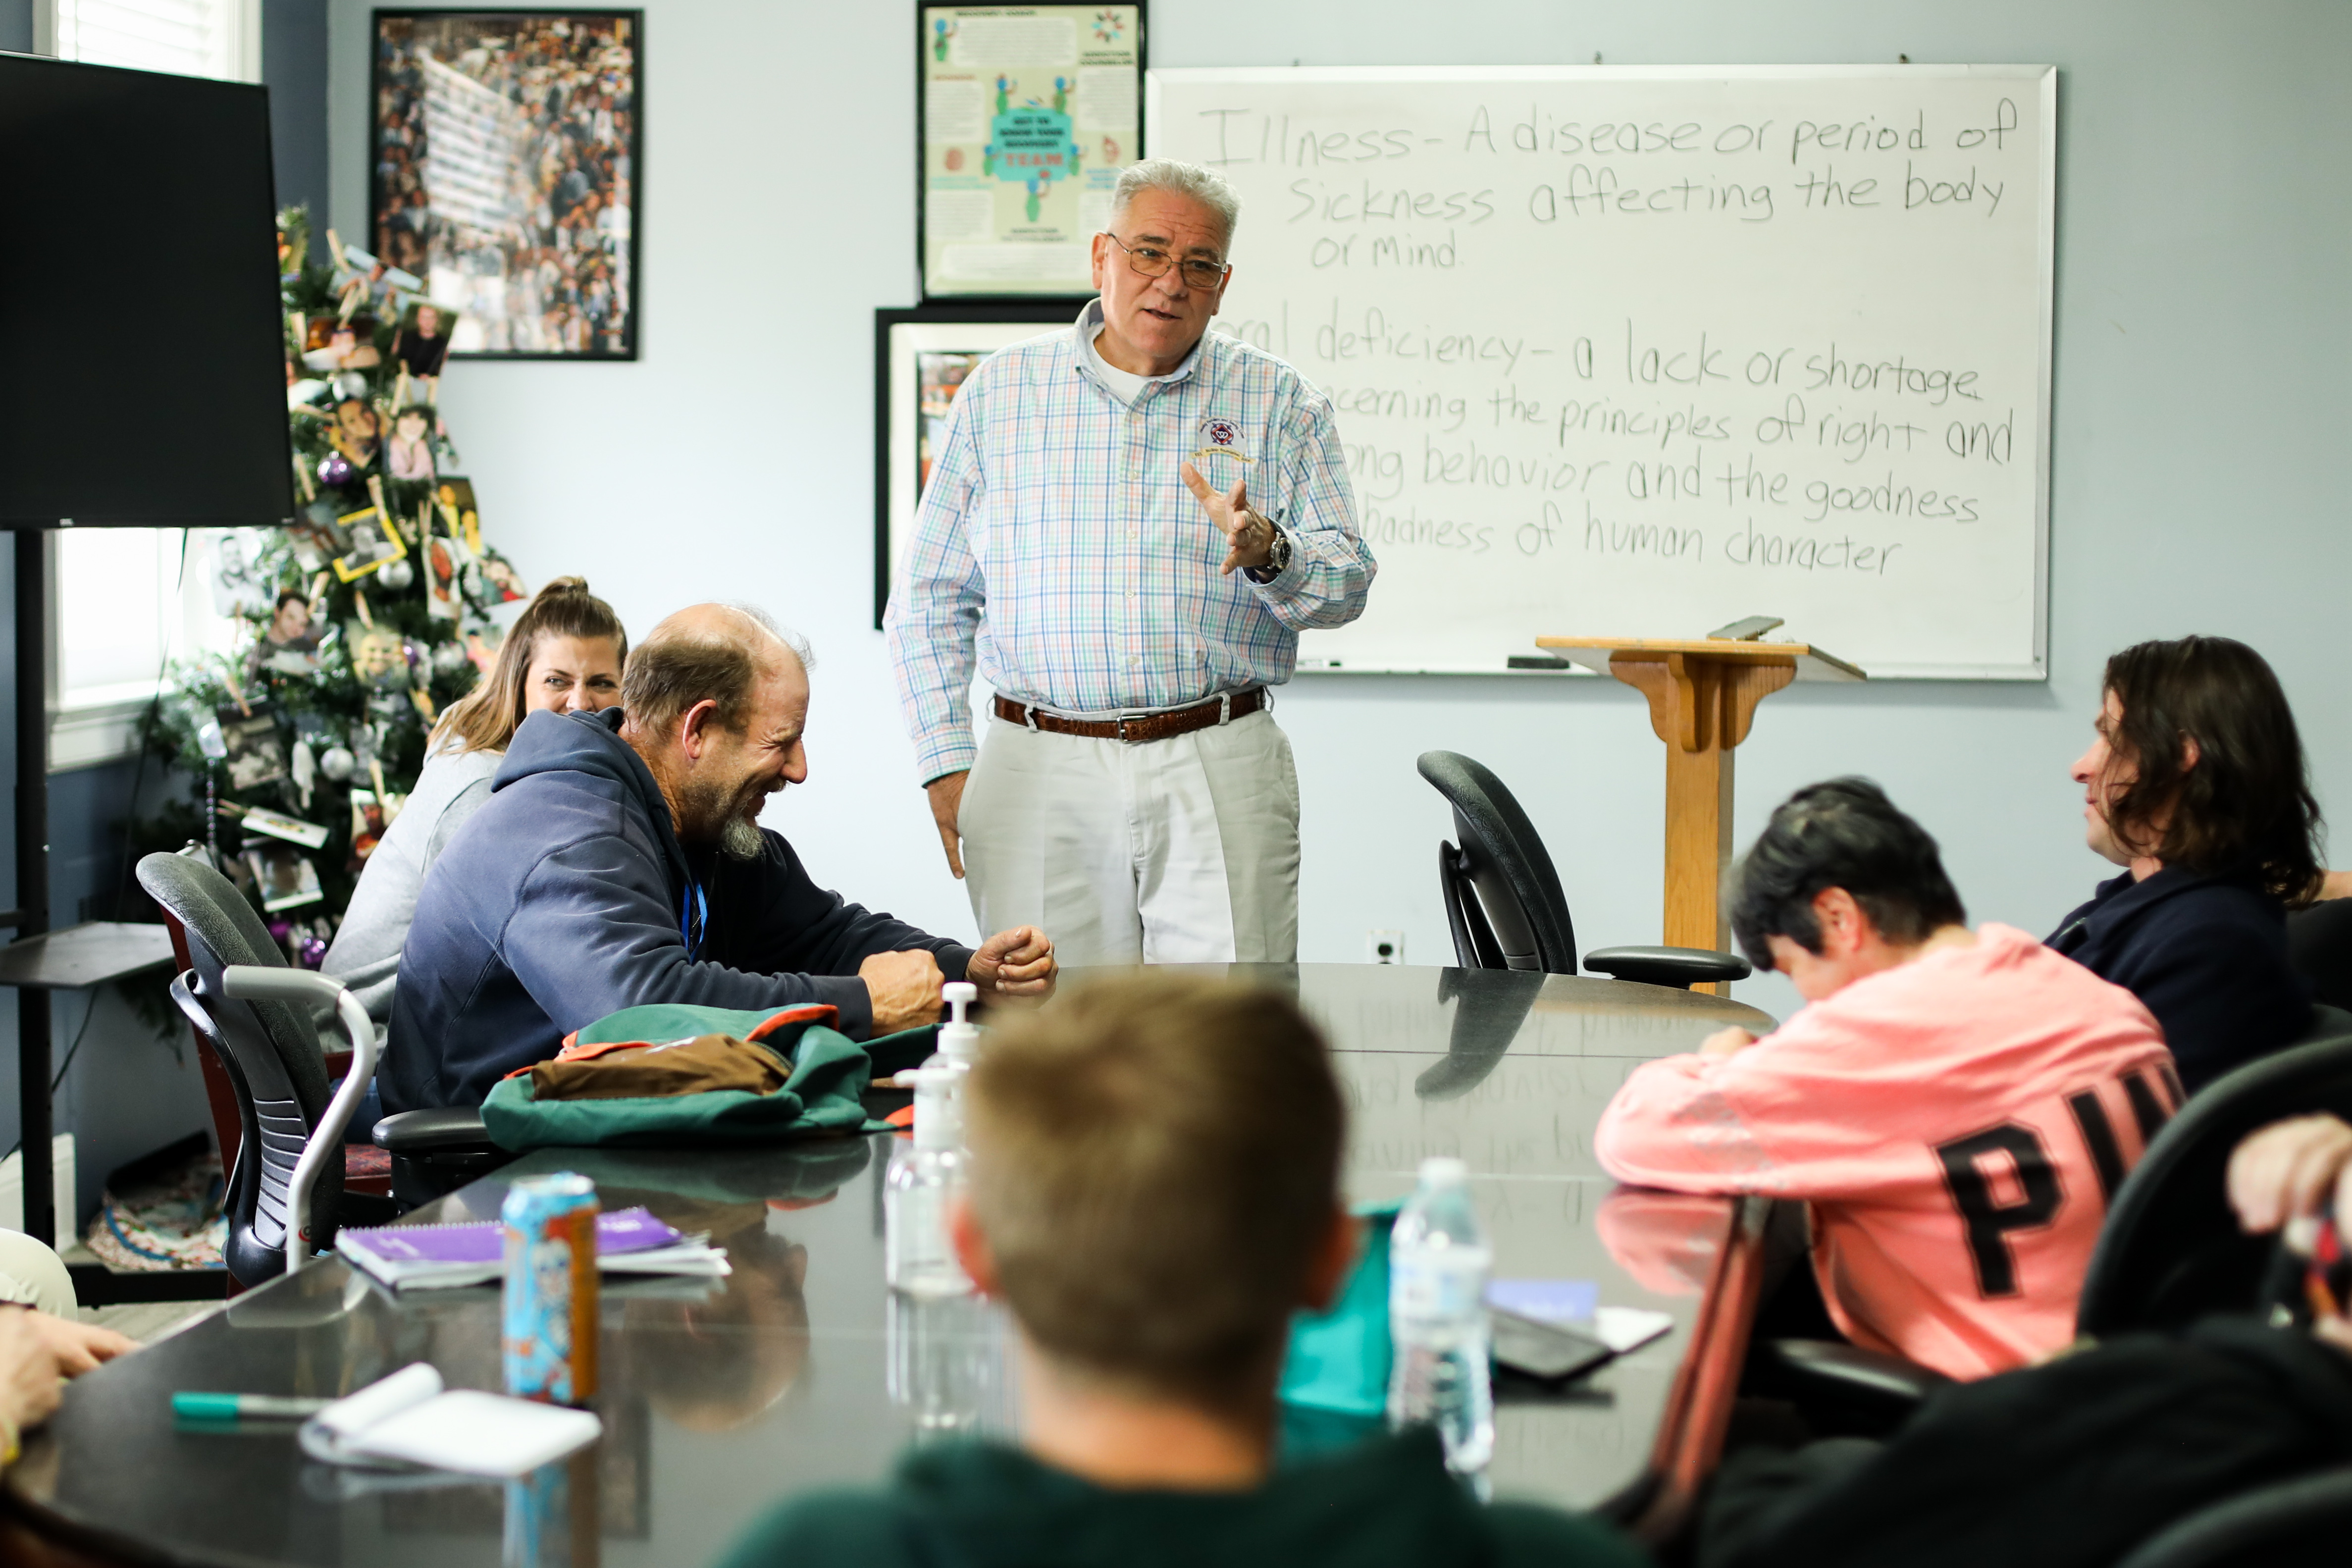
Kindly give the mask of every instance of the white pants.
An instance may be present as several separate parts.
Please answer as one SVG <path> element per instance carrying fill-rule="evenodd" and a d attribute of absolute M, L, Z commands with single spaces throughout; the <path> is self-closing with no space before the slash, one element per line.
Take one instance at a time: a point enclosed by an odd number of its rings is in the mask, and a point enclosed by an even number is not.
<path fill-rule="evenodd" d="M 1140 745 L 1037 731 L 992 717 L 961 799 L 958 824 L 971 900 L 982 935 L 1029 923 L 1045 931 L 1065 965 L 1296 961 L 1299 797 L 1290 742 L 1264 710 L 1228 723 Z"/>
<path fill-rule="evenodd" d="M 77 1298 L 69 1272 L 54 1249 L 20 1232 L 0 1229 L 0 1301 L 21 1305 L 71 1321 L 77 1318 Z"/>

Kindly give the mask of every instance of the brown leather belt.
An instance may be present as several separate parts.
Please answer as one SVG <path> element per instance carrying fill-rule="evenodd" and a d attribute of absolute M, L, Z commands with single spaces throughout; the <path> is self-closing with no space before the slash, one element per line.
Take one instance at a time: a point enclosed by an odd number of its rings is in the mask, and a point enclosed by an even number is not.
<path fill-rule="evenodd" d="M 993 700 L 993 713 L 1007 721 L 1046 732 L 1139 744 L 1164 740 L 1248 716 L 1267 707 L 1265 689 L 1254 689 L 1175 710 L 1098 721 L 1084 721 L 1062 718 L 998 695 Z"/>

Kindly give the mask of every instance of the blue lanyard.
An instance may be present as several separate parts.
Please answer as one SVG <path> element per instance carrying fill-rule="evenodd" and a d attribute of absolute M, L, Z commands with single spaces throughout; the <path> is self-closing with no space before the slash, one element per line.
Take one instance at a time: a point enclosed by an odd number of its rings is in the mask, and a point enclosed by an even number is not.
<path fill-rule="evenodd" d="M 708 918 L 707 896 L 698 883 L 689 882 L 688 890 L 682 900 L 680 930 L 682 941 L 689 962 L 696 960 L 702 942 L 707 934 Z"/>

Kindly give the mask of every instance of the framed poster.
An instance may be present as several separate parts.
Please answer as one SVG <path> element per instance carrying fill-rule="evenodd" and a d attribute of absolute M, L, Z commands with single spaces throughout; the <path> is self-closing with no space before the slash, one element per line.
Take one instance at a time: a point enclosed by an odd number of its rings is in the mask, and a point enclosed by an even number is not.
<path fill-rule="evenodd" d="M 874 623 L 878 630 L 929 470 L 955 396 L 970 373 L 994 350 L 1071 325 L 1080 306 L 1072 301 L 1041 301 L 1004 306 L 942 305 L 876 311 L 876 511 Z"/>
<path fill-rule="evenodd" d="M 1119 170 L 1141 156 L 1140 89 L 1144 58 L 1144 5 L 977 5 L 919 4 L 919 247 L 922 298 L 1090 298 L 1090 239 L 1107 222 L 1110 197 Z"/>
<path fill-rule="evenodd" d="M 374 265 L 402 270 L 423 282 L 418 299 L 451 315 L 446 355 L 458 358 L 635 360 L 640 331 L 637 226 L 642 209 L 643 12 L 633 10 L 467 11 L 379 9 L 373 13 L 369 237 Z"/>

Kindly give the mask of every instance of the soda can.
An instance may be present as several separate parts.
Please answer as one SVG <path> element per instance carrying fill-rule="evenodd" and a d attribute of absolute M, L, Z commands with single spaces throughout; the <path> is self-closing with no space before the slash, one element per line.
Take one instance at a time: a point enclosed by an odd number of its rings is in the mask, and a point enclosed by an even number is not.
<path fill-rule="evenodd" d="M 519 1179 L 511 1184 L 501 1209 L 504 1237 L 503 1359 L 507 1393 L 516 1396 L 561 1405 L 582 1405 L 597 1391 L 598 1285 L 595 1226 L 600 1205 L 593 1182 L 574 1173 Z"/>

